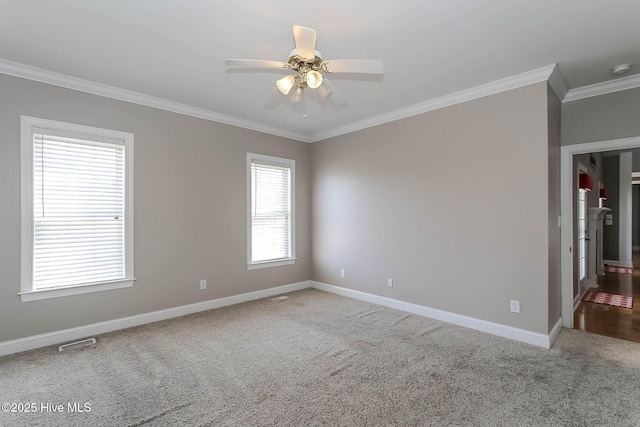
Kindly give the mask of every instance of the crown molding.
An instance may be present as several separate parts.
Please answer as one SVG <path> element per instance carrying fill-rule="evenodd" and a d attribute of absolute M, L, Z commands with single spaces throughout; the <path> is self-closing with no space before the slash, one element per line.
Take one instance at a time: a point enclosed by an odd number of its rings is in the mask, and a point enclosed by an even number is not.
<path fill-rule="evenodd" d="M 569 102 L 587 98 L 606 94 L 640 87 L 640 74 L 636 74 L 631 76 L 619 78 L 614 80 L 598 83 L 569 90 L 563 101 L 564 102 Z"/>
<path fill-rule="evenodd" d="M 309 135 L 267 125 L 164 99 L 54 72 L 6 60 L 0 59 L 0 73 L 100 96 L 150 107 L 211 121 L 308 143 L 315 142 L 443 108 L 536 83 L 549 80 L 553 89 L 559 96 L 567 85 L 554 64 L 430 100 L 366 119 L 344 126 Z M 558 72 L 556 78 L 551 76 Z"/>
<path fill-rule="evenodd" d="M 549 78 L 549 84 L 553 91 L 555 92 L 561 102 L 565 98 L 569 90 L 568 85 L 558 66 L 556 65 L 553 70 Z"/>
<path fill-rule="evenodd" d="M 219 113 L 213 111 L 176 102 L 128 90 L 62 74 L 6 60 L 0 58 L 0 73 L 16 77 L 23 78 L 39 82 L 109 98 L 159 109 L 206 120 L 243 128 L 259 132 L 296 140 L 304 142 L 310 142 L 306 135 L 267 125 Z"/>
<path fill-rule="evenodd" d="M 311 143 L 353 132 L 375 126 L 428 112 L 510 90 L 548 80 L 555 69 L 556 63 L 547 66 L 461 91 L 386 113 L 363 120 L 344 126 L 311 135 Z"/>

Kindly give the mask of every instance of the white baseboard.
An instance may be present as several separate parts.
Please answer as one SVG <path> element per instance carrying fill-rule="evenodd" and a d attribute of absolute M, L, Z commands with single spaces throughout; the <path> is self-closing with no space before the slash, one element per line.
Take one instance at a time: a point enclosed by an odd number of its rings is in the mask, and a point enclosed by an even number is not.
<path fill-rule="evenodd" d="M 250 301 L 307 288 L 311 286 L 310 280 L 297 283 L 275 287 L 267 289 L 176 307 L 108 321 L 101 322 L 69 329 L 22 338 L 10 341 L 0 342 L 0 356 L 25 351 L 50 345 L 58 344 L 78 339 L 163 320 Z"/>
<path fill-rule="evenodd" d="M 70 341 L 163 320 L 255 300 L 311 287 L 320 290 L 368 302 L 484 332 L 549 349 L 562 327 L 562 318 L 557 322 L 549 335 L 534 332 L 465 316 L 427 307 L 340 287 L 313 281 L 304 281 L 296 283 L 238 295 L 201 302 L 88 325 L 8 341 L 0 342 L 0 356 L 6 355 Z"/>
<path fill-rule="evenodd" d="M 561 318 L 560 317 L 552 329 L 549 334 L 549 344 L 550 344 L 548 348 L 553 344 L 561 331 L 563 327 L 563 319 Z"/>
<path fill-rule="evenodd" d="M 320 290 L 396 309 L 429 318 L 457 325 L 530 344 L 549 349 L 553 341 L 552 336 L 512 327 L 483 320 L 444 311 L 397 300 L 340 287 L 313 281 L 311 287 Z M 552 333 L 558 334 L 562 326 L 562 318 L 554 327 Z"/>
<path fill-rule="evenodd" d="M 603 263 L 610 266 L 617 267 L 622 267 L 633 268 L 633 263 L 631 262 L 624 262 L 616 260 L 603 260 Z"/>

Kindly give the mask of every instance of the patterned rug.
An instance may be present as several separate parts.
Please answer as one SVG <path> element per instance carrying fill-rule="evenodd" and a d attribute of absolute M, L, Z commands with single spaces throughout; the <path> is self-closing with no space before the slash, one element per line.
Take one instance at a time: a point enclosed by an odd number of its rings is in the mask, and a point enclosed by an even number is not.
<path fill-rule="evenodd" d="M 613 273 L 632 274 L 633 271 L 632 268 L 620 267 L 609 266 L 605 266 L 605 272 Z"/>
<path fill-rule="evenodd" d="M 587 292 L 583 298 L 583 301 L 596 303 L 614 306 L 631 309 L 633 305 L 633 297 L 619 295 L 600 292 L 591 290 Z"/>

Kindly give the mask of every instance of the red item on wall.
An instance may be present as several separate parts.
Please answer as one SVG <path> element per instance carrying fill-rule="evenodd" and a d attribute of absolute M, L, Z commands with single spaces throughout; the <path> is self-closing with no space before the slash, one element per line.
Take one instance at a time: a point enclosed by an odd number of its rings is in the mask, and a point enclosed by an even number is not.
<path fill-rule="evenodd" d="M 579 176 L 579 187 L 580 189 L 584 189 L 586 191 L 591 191 L 593 187 L 592 180 L 589 174 L 585 173 L 580 173 Z"/>
<path fill-rule="evenodd" d="M 605 200 L 607 199 L 605 190 L 604 188 L 600 188 L 599 193 L 599 198 Z"/>

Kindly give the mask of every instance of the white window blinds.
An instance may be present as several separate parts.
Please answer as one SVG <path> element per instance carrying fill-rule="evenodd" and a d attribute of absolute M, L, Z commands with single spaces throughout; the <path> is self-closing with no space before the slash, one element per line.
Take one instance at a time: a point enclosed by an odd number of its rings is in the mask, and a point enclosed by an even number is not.
<path fill-rule="evenodd" d="M 291 168 L 286 165 L 280 165 L 253 159 L 251 163 L 251 263 L 288 259 L 292 257 L 291 232 L 292 215 L 291 208 Z"/>
<path fill-rule="evenodd" d="M 125 277 L 125 232 L 124 219 L 125 211 L 124 164 L 125 148 L 124 143 L 82 139 L 37 129 L 33 132 L 34 166 L 33 205 L 34 225 L 33 290 L 121 280 Z"/>

